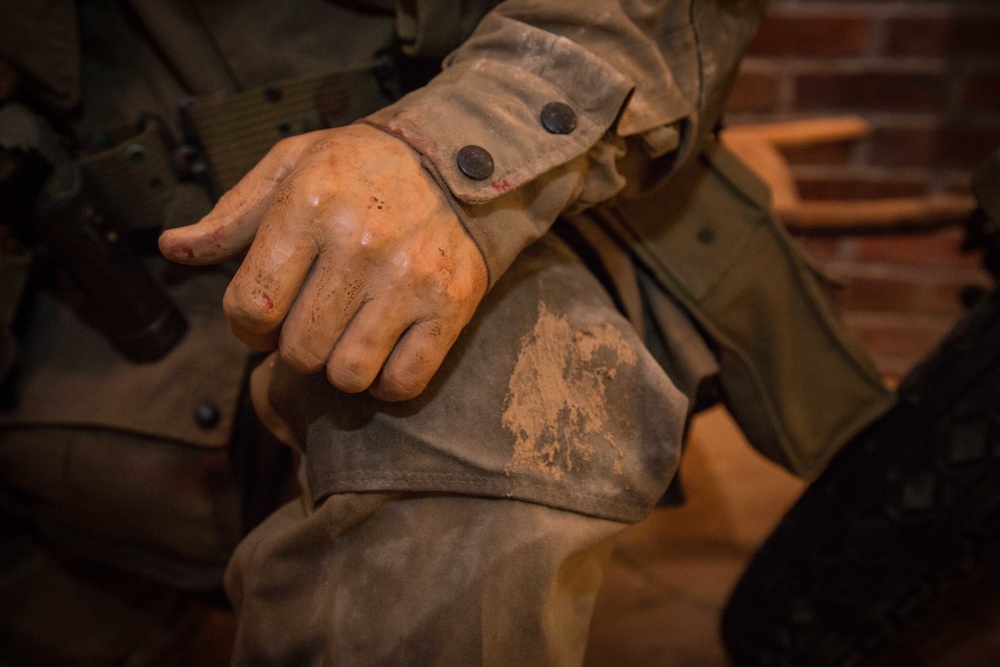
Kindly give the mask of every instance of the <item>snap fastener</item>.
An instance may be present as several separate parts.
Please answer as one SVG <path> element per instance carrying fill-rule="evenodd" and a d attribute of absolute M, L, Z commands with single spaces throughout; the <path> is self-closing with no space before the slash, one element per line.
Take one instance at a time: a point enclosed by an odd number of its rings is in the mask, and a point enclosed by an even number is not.
<path fill-rule="evenodd" d="M 543 126 L 549 133 L 556 134 L 569 134 L 577 127 L 577 119 L 576 114 L 570 106 L 561 102 L 550 102 L 543 107 L 540 117 L 541 122 Z"/>
<path fill-rule="evenodd" d="M 217 426 L 221 417 L 219 410 L 216 406 L 210 403 L 205 403 L 198 407 L 195 412 L 195 420 L 198 426 L 205 430 L 210 430 Z"/>
<path fill-rule="evenodd" d="M 457 165 L 460 171 L 469 178 L 476 180 L 482 180 L 488 178 L 494 172 L 494 162 L 490 153 L 483 147 L 476 145 L 466 145 L 458 151 L 457 158 Z"/>
<path fill-rule="evenodd" d="M 699 241 L 703 244 L 711 244 L 715 239 L 716 234 L 714 230 L 707 227 L 702 227 L 697 233 L 697 237 Z"/>
<path fill-rule="evenodd" d="M 146 156 L 145 148 L 140 144 L 132 144 L 127 147 L 126 152 L 127 159 L 134 164 L 138 164 L 144 161 Z"/>

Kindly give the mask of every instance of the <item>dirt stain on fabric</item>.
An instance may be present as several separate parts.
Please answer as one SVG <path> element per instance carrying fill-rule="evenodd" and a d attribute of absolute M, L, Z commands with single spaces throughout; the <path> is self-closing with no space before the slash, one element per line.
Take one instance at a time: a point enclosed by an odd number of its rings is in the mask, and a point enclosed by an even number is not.
<path fill-rule="evenodd" d="M 606 397 L 607 385 L 622 367 L 634 367 L 637 362 L 636 354 L 616 328 L 608 324 L 574 328 L 565 317 L 551 312 L 544 304 L 540 304 L 538 318 L 532 332 L 524 336 L 516 364 L 510 379 L 502 417 L 503 427 L 515 436 L 513 456 L 505 471 L 508 475 L 520 472 L 541 472 L 555 480 L 560 479 L 582 461 L 589 461 L 601 443 L 614 450 L 614 473 L 621 474 L 624 450 L 607 428 L 609 418 Z"/>

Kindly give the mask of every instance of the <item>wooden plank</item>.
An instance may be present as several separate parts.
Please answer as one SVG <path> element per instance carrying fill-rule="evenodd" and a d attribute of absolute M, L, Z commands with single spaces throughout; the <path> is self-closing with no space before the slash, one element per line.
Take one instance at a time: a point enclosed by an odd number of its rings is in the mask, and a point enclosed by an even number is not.
<path fill-rule="evenodd" d="M 871 125 L 860 116 L 850 116 L 796 120 L 762 124 L 754 124 L 740 125 L 727 128 L 721 133 L 723 137 L 729 136 L 734 139 L 745 137 L 752 137 L 769 142 L 779 148 L 791 148 L 819 143 L 856 140 L 870 134 Z"/>

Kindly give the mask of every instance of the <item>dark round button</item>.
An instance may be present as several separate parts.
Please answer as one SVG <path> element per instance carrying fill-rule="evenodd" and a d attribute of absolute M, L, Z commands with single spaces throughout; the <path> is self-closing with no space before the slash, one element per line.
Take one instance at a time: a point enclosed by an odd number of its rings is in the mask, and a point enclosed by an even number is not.
<path fill-rule="evenodd" d="M 704 227 L 697 232 L 697 237 L 699 241 L 703 244 L 711 244 L 715 239 L 715 232 L 712 228 Z"/>
<path fill-rule="evenodd" d="M 553 134 L 569 134 L 577 127 L 577 119 L 576 114 L 570 106 L 564 103 L 558 102 L 550 102 L 543 107 L 540 118 L 543 127 L 549 132 Z"/>
<path fill-rule="evenodd" d="M 210 403 L 205 403 L 198 407 L 195 413 L 195 420 L 199 427 L 206 430 L 210 430 L 218 425 L 221 416 L 218 408 L 214 405 Z"/>
<path fill-rule="evenodd" d="M 130 144 L 126 150 L 126 154 L 129 161 L 134 164 L 138 164 L 144 161 L 146 157 L 146 149 L 140 144 Z"/>
<path fill-rule="evenodd" d="M 462 173 L 475 180 L 482 180 L 488 178 L 494 172 L 494 163 L 491 154 L 483 147 L 476 145 L 467 145 L 459 150 L 457 156 L 457 164 Z"/>

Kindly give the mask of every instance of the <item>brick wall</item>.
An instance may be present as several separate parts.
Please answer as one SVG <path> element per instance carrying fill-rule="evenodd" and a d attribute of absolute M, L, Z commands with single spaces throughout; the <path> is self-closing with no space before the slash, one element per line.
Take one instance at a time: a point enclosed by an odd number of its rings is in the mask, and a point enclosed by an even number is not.
<path fill-rule="evenodd" d="M 1000 0 L 772 0 L 769 13 L 752 45 L 732 95 L 726 119 L 727 124 L 850 114 L 860 115 L 872 125 L 872 134 L 860 140 L 798 149 L 786 153 L 803 198 L 820 199 L 890 197 L 967 191 L 971 169 L 1000 144 Z M 989 278 L 979 269 L 978 258 L 960 254 L 961 231 L 953 227 L 932 233 L 912 234 L 801 237 L 806 248 L 842 286 L 837 295 L 849 323 L 887 375 L 903 374 L 939 340 L 963 310 L 960 297 L 968 286 L 989 286 Z"/>

